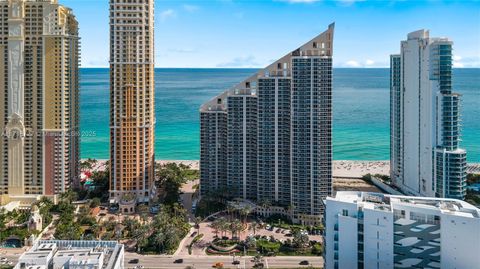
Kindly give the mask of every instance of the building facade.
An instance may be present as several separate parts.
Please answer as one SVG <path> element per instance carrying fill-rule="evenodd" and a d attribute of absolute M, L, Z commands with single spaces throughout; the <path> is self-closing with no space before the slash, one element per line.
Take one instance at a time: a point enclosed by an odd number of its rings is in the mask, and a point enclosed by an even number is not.
<path fill-rule="evenodd" d="M 104 269 L 121 269 L 125 268 L 124 263 L 124 246 L 114 241 L 93 241 L 71 240 L 38 240 L 29 251 L 21 255 L 17 264 L 13 269 L 39 269 L 62 268 L 89 269 L 93 268 Z"/>
<path fill-rule="evenodd" d="M 78 24 L 72 11 L 55 0 L 0 0 L 0 7 L 0 47 L 0 104 L 0 129 L 2 133 L 0 140 L 0 199 L 3 204 L 10 201 L 35 199 L 42 195 L 55 195 L 70 189 L 78 180 L 80 172 L 79 165 L 79 89 L 78 79 L 79 59 L 79 47 Z"/>
<path fill-rule="evenodd" d="M 202 195 L 228 193 L 230 198 L 246 199 L 264 205 L 266 204 L 291 208 L 293 220 L 308 223 L 318 222 L 323 211 L 322 200 L 332 192 L 332 61 L 334 24 L 326 31 L 294 51 L 203 105 L 200 110 L 201 124 L 201 160 L 200 164 L 201 176 L 200 190 Z"/>
<path fill-rule="evenodd" d="M 408 39 L 401 42 L 401 54 L 391 56 L 391 177 L 394 183 L 405 193 L 409 195 L 463 199 L 466 194 L 466 151 L 459 147 L 461 132 L 461 96 L 452 91 L 452 41 L 445 38 L 429 38 L 429 31 L 419 30 L 408 35 Z"/>
<path fill-rule="evenodd" d="M 138 202 L 145 202 L 149 200 L 154 179 L 154 137 L 155 121 L 154 98 L 154 0 L 110 0 L 110 42 L 111 46 L 110 63 L 111 90 L 110 103 L 110 128 L 111 136 L 110 147 L 111 153 L 110 172 L 110 199 L 116 202 L 132 197 Z"/>
<path fill-rule="evenodd" d="M 480 261 L 480 209 L 460 200 L 440 198 L 431 198 L 385 195 L 378 193 L 346 192 L 338 192 L 335 197 L 326 198 L 325 230 L 325 249 L 324 256 L 326 269 L 344 268 L 361 269 L 424 268 L 457 268 L 461 269 L 478 268 Z"/>

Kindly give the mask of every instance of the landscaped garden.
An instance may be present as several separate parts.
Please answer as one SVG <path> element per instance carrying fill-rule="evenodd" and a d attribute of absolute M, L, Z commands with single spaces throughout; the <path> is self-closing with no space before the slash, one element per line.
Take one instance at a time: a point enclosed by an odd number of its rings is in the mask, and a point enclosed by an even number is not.
<path fill-rule="evenodd" d="M 265 220 L 268 225 L 262 222 L 252 221 L 247 223 L 248 215 L 252 212 L 248 208 L 236 209 L 228 208 L 227 215 L 216 219 L 209 225 L 215 235 L 215 238 L 207 249 L 207 254 L 212 255 L 229 255 L 236 253 L 253 256 L 259 254 L 266 256 L 320 256 L 323 252 L 323 247 L 321 243 L 310 239 L 308 234 L 323 229 L 321 226 L 315 227 L 310 227 L 292 224 L 288 219 L 280 216 L 273 216 Z M 260 229 L 264 229 L 271 225 L 275 225 L 278 236 L 274 235 L 269 236 L 256 234 Z M 240 237 L 247 229 L 253 233 L 243 238 Z M 285 232 L 288 228 L 288 235 L 292 238 L 287 238 L 286 234 L 279 232 L 283 228 Z M 273 232 L 271 227 L 269 234 Z"/>

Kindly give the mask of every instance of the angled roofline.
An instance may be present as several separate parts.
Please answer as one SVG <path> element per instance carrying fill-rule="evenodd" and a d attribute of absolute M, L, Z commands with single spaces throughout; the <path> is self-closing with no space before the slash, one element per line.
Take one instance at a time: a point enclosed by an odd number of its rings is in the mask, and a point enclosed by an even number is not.
<path fill-rule="evenodd" d="M 243 94 L 245 94 L 244 90 L 252 90 L 250 94 L 255 95 L 255 91 L 256 85 L 252 85 L 257 82 L 259 78 L 266 77 L 290 77 L 289 66 L 285 69 L 285 64 L 290 65 L 292 57 L 324 57 L 331 58 L 333 54 L 333 43 L 335 23 L 331 23 L 328 27 L 328 29 L 315 37 L 298 48 L 285 55 L 281 58 L 268 66 L 258 71 L 251 76 L 213 98 L 209 101 L 203 104 L 200 108 L 200 112 L 224 112 L 226 108 L 225 106 L 226 98 L 230 95 L 234 95 L 236 90 L 242 90 Z"/>

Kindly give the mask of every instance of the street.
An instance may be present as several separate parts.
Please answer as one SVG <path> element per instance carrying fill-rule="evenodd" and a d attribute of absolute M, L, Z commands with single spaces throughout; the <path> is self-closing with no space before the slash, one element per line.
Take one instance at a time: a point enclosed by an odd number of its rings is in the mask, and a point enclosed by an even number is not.
<path fill-rule="evenodd" d="M 183 269 L 187 266 L 194 266 L 195 269 L 211 269 L 214 264 L 218 262 L 223 263 L 225 268 L 234 268 L 249 269 L 253 267 L 254 263 L 251 261 L 254 257 L 236 257 L 240 261 L 240 265 L 232 265 L 233 260 L 231 256 L 178 256 L 150 255 L 146 256 L 133 253 L 125 253 L 125 268 L 133 268 L 138 265 L 144 266 L 144 268 L 159 269 L 181 268 Z M 316 268 L 323 268 L 323 257 L 312 257 L 284 256 L 276 257 L 265 257 L 264 262 L 265 268 L 308 268 L 312 266 Z M 130 264 L 129 261 L 133 259 L 139 259 L 139 264 Z M 308 261 L 309 265 L 300 265 L 300 262 L 305 260 Z M 183 259 L 183 263 L 173 263 L 179 259 Z"/>

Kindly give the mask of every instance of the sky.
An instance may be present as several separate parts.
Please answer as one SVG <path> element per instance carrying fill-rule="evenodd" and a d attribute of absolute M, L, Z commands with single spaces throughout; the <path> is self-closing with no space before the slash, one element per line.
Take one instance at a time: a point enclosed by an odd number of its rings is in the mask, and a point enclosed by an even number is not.
<path fill-rule="evenodd" d="M 480 67 L 480 0 L 296 0 L 155 0 L 155 23 L 156 67 L 193 68 L 257 68 L 265 66 L 293 50 L 325 30 L 331 22 L 335 22 L 334 53 L 334 67 L 356 67 L 361 68 L 388 67 L 389 55 L 400 51 L 400 40 L 405 40 L 408 33 L 420 29 L 430 29 L 430 37 L 447 37 L 454 41 L 454 67 Z M 73 9 L 80 24 L 80 33 L 82 40 L 82 67 L 107 67 L 109 54 L 108 0 L 59 0 L 59 2 Z"/>

